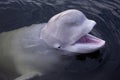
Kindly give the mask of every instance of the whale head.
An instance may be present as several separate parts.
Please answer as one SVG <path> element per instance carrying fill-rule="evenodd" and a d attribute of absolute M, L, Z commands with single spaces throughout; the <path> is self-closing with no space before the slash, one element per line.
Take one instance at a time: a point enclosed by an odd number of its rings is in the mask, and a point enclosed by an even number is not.
<path fill-rule="evenodd" d="M 57 14 L 50 19 L 46 25 L 41 31 L 41 35 L 40 38 L 44 40 L 50 47 L 66 51 L 71 53 L 68 54 L 72 55 L 70 54 L 74 55 L 76 53 L 82 53 L 80 54 L 86 53 L 90 53 L 104 46 L 105 42 L 105 41 L 90 34 L 89 33 L 93 28 L 96 23 L 95 21 L 88 19 L 87 18 L 81 11 L 73 9 L 69 9 L 71 10 L 67 10 L 58 14 Z"/>

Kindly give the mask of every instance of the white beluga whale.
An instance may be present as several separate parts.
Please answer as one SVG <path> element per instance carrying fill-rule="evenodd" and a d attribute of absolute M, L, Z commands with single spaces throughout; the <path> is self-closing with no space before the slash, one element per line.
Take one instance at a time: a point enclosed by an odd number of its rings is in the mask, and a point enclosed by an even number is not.
<path fill-rule="evenodd" d="M 0 65 L 8 70 L 11 70 L 12 72 L 16 72 L 16 74 L 18 74 L 22 75 L 14 80 L 24 80 L 28 79 L 32 76 L 37 75 L 35 74 L 42 75 L 51 71 L 55 69 L 56 65 L 62 65 L 64 61 L 62 57 L 64 57 L 61 55 L 72 55 L 89 53 L 99 49 L 104 46 L 105 42 L 105 41 L 90 34 L 89 33 L 93 28 L 96 23 L 95 21 L 87 19 L 86 17 L 81 11 L 73 9 L 69 9 L 71 10 L 67 10 L 53 16 L 48 22 L 48 23 L 39 24 L 35 24 L 28 27 L 24 27 L 19 29 L 7 32 L 4 32 L 0 34 Z"/>

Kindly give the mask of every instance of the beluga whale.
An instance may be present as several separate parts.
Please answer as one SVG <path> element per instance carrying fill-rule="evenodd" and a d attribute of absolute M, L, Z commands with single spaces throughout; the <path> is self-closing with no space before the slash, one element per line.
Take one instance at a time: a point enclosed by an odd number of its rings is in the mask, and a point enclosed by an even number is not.
<path fill-rule="evenodd" d="M 18 29 L 6 32 L 2 32 L 0 35 L 0 66 L 15 73 L 20 75 L 20 77 L 18 77 L 14 80 L 26 80 L 36 75 L 43 75 L 55 69 L 56 65 L 62 65 L 61 63 L 65 62 L 64 61 L 62 57 L 65 56 L 73 56 L 79 54 L 87 54 L 95 51 L 101 48 L 105 45 L 105 40 L 98 38 L 88 33 L 93 29 L 94 25 L 95 27 L 96 22 L 93 20 L 88 19 L 81 11 L 74 9 L 69 9 L 57 14 L 50 19 L 47 23 L 38 24 L 34 24 L 30 26 L 28 26 Z"/>

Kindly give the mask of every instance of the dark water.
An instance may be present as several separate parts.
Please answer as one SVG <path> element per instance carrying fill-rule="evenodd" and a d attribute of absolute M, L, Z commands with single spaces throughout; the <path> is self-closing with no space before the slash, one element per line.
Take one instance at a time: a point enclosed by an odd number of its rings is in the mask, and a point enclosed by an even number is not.
<path fill-rule="evenodd" d="M 69 66 L 65 68 L 65 70 L 58 74 L 55 73 L 43 76 L 40 78 L 35 80 L 38 80 L 64 80 L 120 80 L 120 32 L 120 0 L 0 0 L 0 32 L 12 30 L 25 26 L 31 25 L 31 24 L 47 22 L 53 15 L 62 11 L 73 8 L 81 11 L 90 19 L 96 20 L 97 24 L 91 33 L 105 40 L 106 40 L 106 46 L 101 49 L 91 54 L 81 55 L 76 56 L 76 60 L 73 61 Z M 3 80 L 2 76 L 2 72 L 1 74 L 1 78 L 0 80 Z"/>

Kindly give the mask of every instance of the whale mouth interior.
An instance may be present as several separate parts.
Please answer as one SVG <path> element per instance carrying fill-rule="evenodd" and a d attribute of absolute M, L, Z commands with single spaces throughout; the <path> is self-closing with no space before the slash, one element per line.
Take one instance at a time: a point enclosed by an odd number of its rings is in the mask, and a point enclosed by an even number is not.
<path fill-rule="evenodd" d="M 103 40 L 94 36 L 90 34 L 87 34 L 83 36 L 76 41 L 75 42 L 74 44 L 99 44 L 102 40 L 103 42 Z"/>

